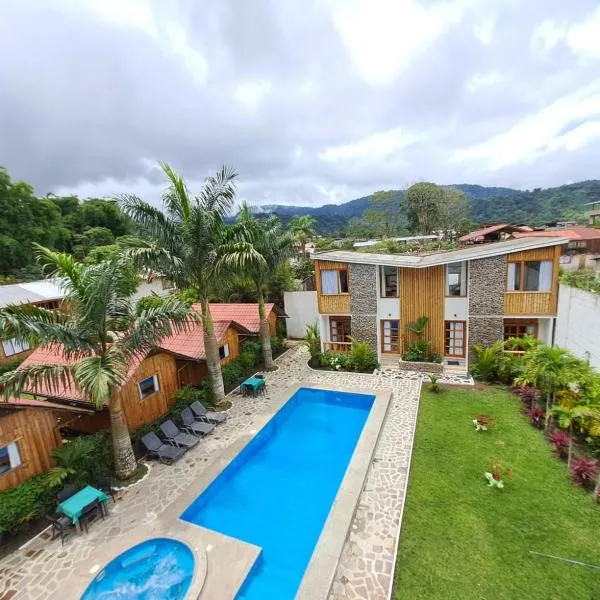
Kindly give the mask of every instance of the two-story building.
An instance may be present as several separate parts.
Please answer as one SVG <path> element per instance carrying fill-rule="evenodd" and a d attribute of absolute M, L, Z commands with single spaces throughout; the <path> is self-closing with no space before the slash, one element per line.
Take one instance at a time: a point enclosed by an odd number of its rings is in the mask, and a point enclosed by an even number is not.
<path fill-rule="evenodd" d="M 422 254 L 373 254 L 345 251 L 332 251 L 314 254 L 320 331 L 324 350 L 345 351 L 350 349 L 349 336 L 370 343 L 377 351 L 380 358 L 400 359 L 407 339 L 405 326 L 424 315 L 429 319 L 423 337 L 432 343 L 432 349 L 443 356 L 445 365 L 467 369 L 472 344 L 488 345 L 499 339 L 531 335 L 551 344 L 557 307 L 560 248 L 569 240 L 557 238 L 521 238 L 445 252 Z"/>

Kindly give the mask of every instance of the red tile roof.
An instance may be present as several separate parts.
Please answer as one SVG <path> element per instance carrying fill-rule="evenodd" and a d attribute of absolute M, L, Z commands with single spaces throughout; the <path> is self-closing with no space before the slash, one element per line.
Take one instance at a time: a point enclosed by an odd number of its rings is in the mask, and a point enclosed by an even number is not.
<path fill-rule="evenodd" d="M 211 314 L 214 321 L 235 321 L 247 329 L 254 334 L 258 334 L 260 323 L 258 305 L 257 303 L 211 303 L 210 308 Z M 265 303 L 265 310 L 267 318 L 275 308 L 274 303 Z M 193 305 L 198 310 L 200 310 L 200 305 Z"/>
<path fill-rule="evenodd" d="M 86 414 L 93 414 L 93 410 L 65 405 L 51 402 L 26 398 L 11 398 L 7 400 L 0 400 L 0 408 L 4 407 L 5 405 L 10 408 L 42 408 Z"/>
<path fill-rule="evenodd" d="M 574 241 L 580 241 L 596 239 L 600 239 L 600 230 L 592 227 L 582 227 L 578 228 L 560 229 L 537 231 L 527 233 L 514 233 L 513 237 L 517 238 L 528 237 L 562 237 Z"/>
<path fill-rule="evenodd" d="M 61 347 L 55 346 L 45 346 L 36 348 L 19 368 L 31 365 L 73 365 L 84 356 L 66 356 Z M 81 391 L 74 385 L 66 381 L 61 381 L 53 385 L 49 385 L 42 383 L 35 387 L 27 391 L 31 393 L 42 395 L 47 397 L 69 399 L 80 401 L 89 401 Z M 129 367 L 125 384 L 138 368 L 145 357 L 144 355 L 136 355 Z"/>
<path fill-rule="evenodd" d="M 479 229 L 463 236 L 459 238 L 459 242 L 477 241 L 484 238 L 487 235 L 506 228 L 509 232 L 519 232 L 524 231 L 531 230 L 531 228 L 511 225 L 509 224 L 497 224 L 485 228 Z"/>
<path fill-rule="evenodd" d="M 195 324 L 192 328 L 175 333 L 167 338 L 163 338 L 158 346 L 159 348 L 182 357 L 194 360 L 206 360 L 203 329 L 201 324 Z M 246 329 L 231 321 L 215 321 L 213 324 L 217 342 L 221 342 L 230 326 L 232 326 L 244 333 L 250 333 Z"/>

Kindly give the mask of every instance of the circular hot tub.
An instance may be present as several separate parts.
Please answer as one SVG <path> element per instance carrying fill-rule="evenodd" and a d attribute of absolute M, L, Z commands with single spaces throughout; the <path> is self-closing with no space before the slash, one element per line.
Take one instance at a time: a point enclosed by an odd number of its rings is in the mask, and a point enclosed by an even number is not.
<path fill-rule="evenodd" d="M 170 538 L 154 538 L 139 543 L 115 558 L 97 574 L 84 593 L 80 600 L 184 600 L 191 584 L 194 571 L 194 554 L 186 544 Z"/>

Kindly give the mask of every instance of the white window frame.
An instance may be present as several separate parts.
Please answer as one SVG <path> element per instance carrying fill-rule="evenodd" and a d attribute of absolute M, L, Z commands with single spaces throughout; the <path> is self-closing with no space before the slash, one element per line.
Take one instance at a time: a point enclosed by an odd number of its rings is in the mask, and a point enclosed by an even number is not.
<path fill-rule="evenodd" d="M 459 261 L 452 263 L 447 263 L 446 268 L 445 296 L 452 298 L 459 298 L 467 296 L 467 261 Z M 458 295 L 450 294 L 449 270 L 451 265 L 460 265 L 461 269 L 459 274 L 460 280 L 459 279 L 460 287 L 460 294 Z"/>
<path fill-rule="evenodd" d="M 219 352 L 220 360 L 222 360 L 229 357 L 230 355 L 230 348 L 228 343 L 223 344 L 225 345 L 219 347 Z M 221 352 L 221 348 L 223 348 L 223 357 L 220 356 Z"/>
<path fill-rule="evenodd" d="M 5 357 L 7 357 L 22 353 L 30 349 L 29 343 L 25 340 L 21 345 L 15 338 L 10 339 L 2 341 L 2 344 Z"/>
<path fill-rule="evenodd" d="M 144 400 L 160 390 L 158 376 L 155 374 L 144 379 L 138 383 L 138 389 L 140 400 Z M 142 390 L 142 384 L 148 381 L 150 379 L 152 379 L 154 388 L 151 392 L 144 394 Z"/>
<path fill-rule="evenodd" d="M 7 470 L 0 472 L 0 476 L 9 473 L 23 464 L 18 444 L 16 441 L 0 446 L 1 449 L 7 449 L 9 463 L 9 467 Z"/>
<path fill-rule="evenodd" d="M 380 288 L 380 298 L 399 298 L 399 272 L 397 267 L 381 265 L 379 268 Z M 392 295 L 386 295 L 386 279 L 385 270 L 387 269 L 395 269 L 396 285 L 396 294 Z"/>

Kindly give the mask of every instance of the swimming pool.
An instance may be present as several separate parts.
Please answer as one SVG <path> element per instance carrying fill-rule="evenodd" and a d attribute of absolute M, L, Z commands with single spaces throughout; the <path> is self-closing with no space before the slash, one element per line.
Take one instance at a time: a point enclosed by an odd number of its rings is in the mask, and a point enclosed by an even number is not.
<path fill-rule="evenodd" d="M 183 600 L 190 587 L 194 570 L 194 555 L 187 545 L 177 540 L 166 538 L 153 538 L 132 547 L 112 560 L 92 581 L 80 600 Z"/>
<path fill-rule="evenodd" d="M 373 404 L 376 396 L 307 388 L 300 388 L 259 433 L 183 513 L 182 519 L 258 546 L 263 550 L 238 595 L 243 600 L 291 599 L 295 596 Z"/>

